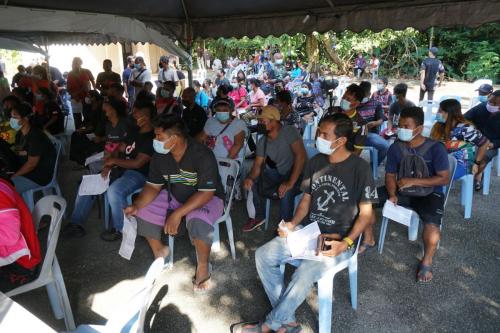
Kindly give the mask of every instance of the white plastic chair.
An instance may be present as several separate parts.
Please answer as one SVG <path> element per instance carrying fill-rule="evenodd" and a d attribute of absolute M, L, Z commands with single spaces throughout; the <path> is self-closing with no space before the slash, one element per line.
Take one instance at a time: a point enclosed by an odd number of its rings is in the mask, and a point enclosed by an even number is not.
<path fill-rule="evenodd" d="M 54 169 L 51 181 L 46 185 L 37 187 L 29 190 L 22 193 L 23 198 L 26 202 L 27 206 L 29 207 L 30 211 L 33 211 L 34 205 L 34 194 L 42 190 L 44 195 L 51 195 L 53 190 L 58 196 L 62 196 L 60 188 L 57 181 L 57 172 L 62 149 L 62 145 L 60 141 L 56 139 L 52 140 L 56 150 L 56 159 L 54 165 Z"/>
<path fill-rule="evenodd" d="M 114 333 L 118 332 L 123 333 L 142 333 L 144 330 L 145 315 L 151 303 L 153 294 L 152 293 L 155 281 L 163 269 L 164 265 L 164 258 L 157 258 L 151 265 L 148 270 L 145 277 L 142 288 L 131 299 L 127 301 L 113 313 L 105 325 L 80 325 L 73 333 Z"/>
<path fill-rule="evenodd" d="M 54 314 L 57 319 L 64 319 L 67 331 L 75 328 L 74 320 L 63 277 L 55 252 L 58 240 L 62 219 L 66 209 L 66 203 L 65 199 L 59 196 L 51 195 L 44 197 L 38 201 L 33 213 L 33 220 L 35 224 L 35 228 L 38 229 L 41 217 L 47 215 L 51 217 L 47 241 L 47 247 L 40 273 L 37 279 L 29 283 L 23 285 L 6 293 L 8 297 L 18 295 L 45 286 L 47 291 Z"/>
<path fill-rule="evenodd" d="M 358 252 L 362 236 L 360 235 L 355 251 L 351 257 L 341 262 L 334 266 L 324 274 L 318 282 L 319 324 L 319 333 L 327 333 L 331 332 L 331 326 L 333 307 L 333 283 L 335 275 L 339 272 L 347 268 L 349 272 L 349 279 L 351 302 L 352 307 L 355 311 L 357 308 L 357 283 L 358 261 Z M 299 260 L 293 260 L 291 261 L 283 262 L 280 266 L 281 275 L 284 275 L 285 269 L 285 264 L 288 263 L 298 267 Z"/>
<path fill-rule="evenodd" d="M 479 104 L 480 104 L 480 101 L 478 96 L 473 96 L 472 98 L 471 96 L 471 101 L 469 106 L 469 110 L 470 109 Z"/>
<path fill-rule="evenodd" d="M 393 220 L 393 221 L 404 225 L 408 227 L 408 237 L 410 241 L 414 241 L 417 239 L 418 229 L 420 218 L 416 212 L 412 211 L 412 216 L 410 222 Z M 445 189 L 445 198 L 443 210 L 445 209 L 454 175 L 455 173 L 457 163 L 456 159 L 452 155 L 448 155 L 450 178 L 448 184 Z M 382 254 L 384 243 L 386 233 L 389 220 L 387 217 L 383 216 L 380 232 L 378 246 L 378 250 L 379 254 Z M 440 231 L 443 226 L 443 221 L 441 218 L 441 222 Z"/>
<path fill-rule="evenodd" d="M 219 224 L 225 222 L 228 234 L 229 243 L 231 251 L 232 257 L 235 261 L 236 257 L 232 221 L 230 214 L 235 188 L 235 184 L 240 168 L 238 161 L 224 158 L 217 158 L 218 169 L 226 196 L 223 215 L 214 223 L 214 232 L 212 248 L 214 252 L 220 251 L 220 245 Z M 174 246 L 175 237 L 169 235 L 169 267 L 173 268 Z M 227 180 L 232 176 L 232 184 Z"/>
<path fill-rule="evenodd" d="M 497 156 L 495 157 L 496 161 L 497 176 L 500 177 L 500 148 L 498 148 L 497 152 Z"/>

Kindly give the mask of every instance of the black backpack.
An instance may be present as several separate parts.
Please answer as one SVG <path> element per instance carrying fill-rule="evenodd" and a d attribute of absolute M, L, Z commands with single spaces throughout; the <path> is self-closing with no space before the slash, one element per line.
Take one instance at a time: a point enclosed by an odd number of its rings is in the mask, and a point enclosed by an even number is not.
<path fill-rule="evenodd" d="M 411 148 L 401 141 L 394 142 L 400 150 L 402 155 L 402 159 L 399 166 L 398 175 L 398 180 L 404 178 L 430 178 L 430 173 L 424 158 L 425 154 L 438 142 L 428 139 L 417 149 Z M 399 191 L 402 195 L 414 197 L 421 197 L 429 195 L 433 192 L 433 186 L 429 187 L 417 186 L 412 186 L 403 189 L 399 189 Z"/>

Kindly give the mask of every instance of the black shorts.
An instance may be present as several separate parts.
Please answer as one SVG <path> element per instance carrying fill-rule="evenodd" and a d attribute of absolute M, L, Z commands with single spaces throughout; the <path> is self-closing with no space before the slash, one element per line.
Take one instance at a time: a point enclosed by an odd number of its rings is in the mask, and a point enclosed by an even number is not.
<path fill-rule="evenodd" d="M 398 201 L 398 205 L 414 210 L 419 216 L 423 224 L 434 224 L 440 227 L 443 214 L 445 197 L 443 193 L 434 192 L 429 195 L 424 197 L 414 197 L 404 196 L 398 193 L 397 195 Z M 377 188 L 379 198 L 379 202 L 375 207 L 382 208 L 389 196 L 389 195 L 385 186 Z"/>

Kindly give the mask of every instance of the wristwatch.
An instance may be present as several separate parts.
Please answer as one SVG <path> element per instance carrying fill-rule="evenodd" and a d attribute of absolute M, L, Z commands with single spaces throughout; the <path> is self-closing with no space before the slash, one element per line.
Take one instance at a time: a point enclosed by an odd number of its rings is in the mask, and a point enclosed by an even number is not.
<path fill-rule="evenodd" d="M 349 237 L 345 237 L 344 239 L 343 237 L 343 241 L 345 241 L 348 245 L 348 249 L 351 249 L 354 245 L 353 239 L 352 241 Z"/>

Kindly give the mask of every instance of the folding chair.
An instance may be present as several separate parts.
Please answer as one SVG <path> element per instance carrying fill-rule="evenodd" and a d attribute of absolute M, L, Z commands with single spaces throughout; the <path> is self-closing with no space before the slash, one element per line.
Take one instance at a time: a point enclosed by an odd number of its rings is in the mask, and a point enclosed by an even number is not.
<path fill-rule="evenodd" d="M 378 178 L 378 152 L 376 148 L 375 147 L 365 146 L 360 149 L 365 150 L 366 150 L 369 152 L 371 164 L 372 174 L 374 179 L 377 180 Z"/>
<path fill-rule="evenodd" d="M 362 236 L 360 235 L 354 254 L 349 258 L 339 263 L 326 272 L 318 282 L 319 323 L 319 333 L 327 333 L 331 332 L 331 326 L 333 307 L 333 283 L 335 275 L 339 272 L 347 268 L 349 272 L 349 279 L 351 302 L 352 307 L 355 311 L 357 308 L 357 283 L 358 261 L 358 252 Z M 297 267 L 300 263 L 300 260 L 293 260 L 291 261 L 283 262 L 280 266 L 281 275 L 284 275 L 285 268 L 285 264 L 288 263 Z"/>
<path fill-rule="evenodd" d="M 232 257 L 235 261 L 236 255 L 232 224 L 232 220 L 230 214 L 235 188 L 235 184 L 240 168 L 238 161 L 224 158 L 217 158 L 218 168 L 226 195 L 226 199 L 224 205 L 224 213 L 214 224 L 214 234 L 212 248 L 214 252 L 220 251 L 220 245 L 219 224 L 225 222 L 228 234 L 229 243 L 231 251 Z M 173 267 L 174 245 L 175 238 L 173 236 L 169 236 L 169 265 L 171 269 Z"/>
<path fill-rule="evenodd" d="M 62 196 L 60 188 L 57 181 L 57 172 L 60 158 L 62 149 L 62 145 L 60 141 L 56 139 L 52 140 L 56 150 L 56 159 L 54 165 L 54 169 L 51 181 L 46 185 L 37 187 L 29 190 L 22 193 L 23 198 L 31 211 L 33 211 L 34 205 L 34 194 L 42 190 L 44 195 L 51 195 L 53 190 L 58 196 Z"/>
<path fill-rule="evenodd" d="M 146 313 L 152 301 L 154 283 L 164 266 L 164 258 L 157 258 L 150 266 L 146 274 L 142 287 L 137 294 L 123 304 L 123 306 L 119 307 L 104 325 L 80 325 L 73 333 L 113 333 L 117 332 L 124 333 L 142 333 L 144 330 L 144 325 Z"/>
<path fill-rule="evenodd" d="M 45 286 L 48 294 L 52 309 L 56 318 L 60 319 L 64 318 L 66 329 L 71 330 L 75 328 L 74 320 L 63 277 L 55 252 L 61 226 L 61 222 L 66 209 L 66 203 L 65 199 L 59 196 L 52 195 L 44 197 L 38 201 L 33 213 L 33 219 L 35 222 L 35 227 L 37 230 L 42 217 L 47 215 L 51 218 L 47 241 L 47 247 L 40 273 L 37 279 L 29 283 L 23 285 L 6 293 L 8 297 L 18 295 Z"/>
<path fill-rule="evenodd" d="M 408 227 L 408 237 L 410 241 L 416 241 L 418 232 L 418 227 L 420 219 L 416 212 L 412 211 L 411 221 L 401 221 L 393 220 L 393 221 L 404 225 Z M 457 163 L 456 159 L 452 155 L 448 155 L 450 178 L 448 184 L 445 189 L 445 199 L 444 203 L 443 210 L 445 209 L 456 168 Z M 379 254 L 382 254 L 384 243 L 386 233 L 389 220 L 387 217 L 383 216 L 381 226 L 379 239 L 378 246 L 378 250 Z M 441 219 L 440 231 L 443 226 L 443 219 Z"/>

